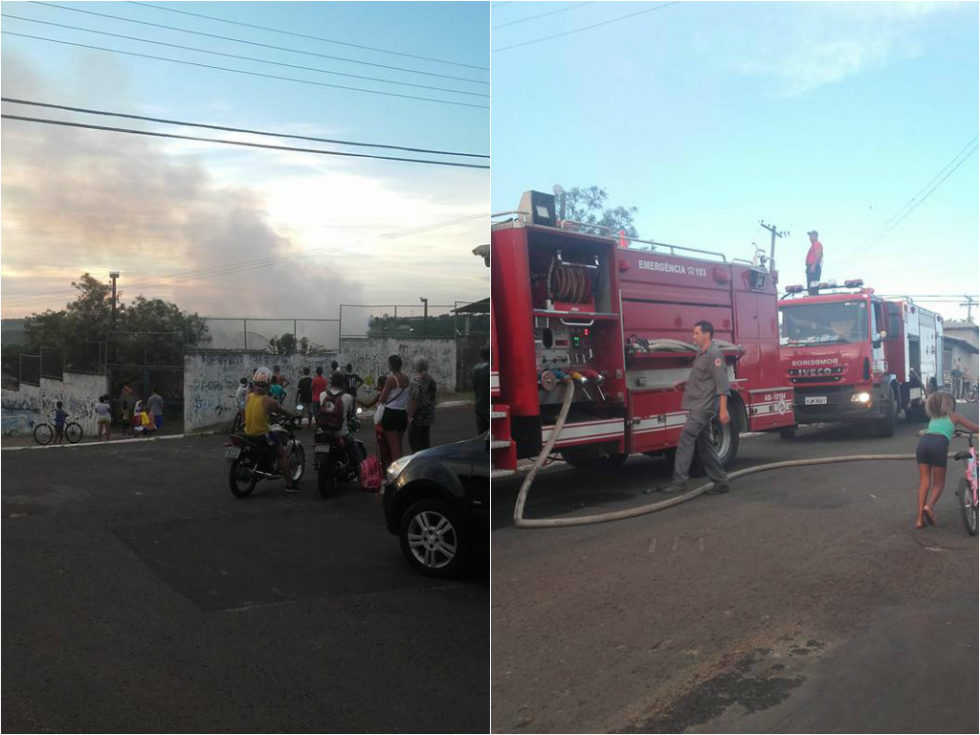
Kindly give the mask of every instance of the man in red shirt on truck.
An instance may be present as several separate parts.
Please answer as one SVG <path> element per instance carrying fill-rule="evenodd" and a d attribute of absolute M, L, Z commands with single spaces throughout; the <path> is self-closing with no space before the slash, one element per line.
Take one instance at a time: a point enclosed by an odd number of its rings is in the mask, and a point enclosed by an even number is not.
<path fill-rule="evenodd" d="M 822 244 L 818 241 L 818 235 L 817 231 L 811 231 L 807 233 L 811 243 L 811 245 L 806 257 L 806 279 L 808 291 L 810 295 L 815 295 L 817 290 L 811 287 L 820 282 L 822 266 L 823 252 Z"/>

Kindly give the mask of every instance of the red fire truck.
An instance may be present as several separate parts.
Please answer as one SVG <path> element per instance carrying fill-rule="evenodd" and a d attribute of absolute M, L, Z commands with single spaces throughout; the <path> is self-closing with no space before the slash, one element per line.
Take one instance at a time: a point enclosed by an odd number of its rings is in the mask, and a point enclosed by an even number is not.
<path fill-rule="evenodd" d="M 903 411 L 910 420 L 925 420 L 924 402 L 927 389 L 932 390 L 942 382 L 942 317 L 915 304 L 909 299 L 883 299 L 856 278 L 839 287 L 833 282 L 823 282 L 811 288 L 812 294 L 805 293 L 803 285 L 789 286 L 779 304 L 780 328 L 780 351 L 786 381 L 795 388 L 794 413 L 798 424 L 837 421 L 858 421 L 872 423 L 880 436 L 892 436 L 898 412 Z M 787 438 L 792 436 L 793 428 L 780 432 Z"/>
<path fill-rule="evenodd" d="M 569 413 L 554 446 L 572 466 L 615 465 L 632 453 L 660 454 L 674 451 L 686 418 L 675 383 L 687 378 L 696 351 L 689 338 L 695 322 L 706 319 L 715 327 L 715 341 L 726 357 L 732 382 L 729 409 L 732 420 L 728 427 L 715 422 L 715 442 L 724 463 L 729 466 L 736 456 L 740 432 L 776 430 L 793 425 L 793 391 L 780 367 L 777 324 L 777 299 L 772 272 L 748 262 L 730 262 L 724 255 L 656 243 L 617 239 L 576 230 L 576 223 L 556 221 L 554 196 L 527 191 L 519 210 L 491 227 L 492 298 L 492 457 L 496 476 L 514 470 L 518 459 L 537 456 L 550 438 L 567 390 L 574 390 Z"/>

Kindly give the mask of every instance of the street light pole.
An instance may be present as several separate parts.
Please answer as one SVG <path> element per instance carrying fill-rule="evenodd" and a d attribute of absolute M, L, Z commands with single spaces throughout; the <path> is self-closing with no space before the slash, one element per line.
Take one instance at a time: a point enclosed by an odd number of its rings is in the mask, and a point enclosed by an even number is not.
<path fill-rule="evenodd" d="M 422 302 L 424 307 L 423 328 L 423 336 L 427 335 L 427 329 L 428 307 L 428 298 L 424 297 L 420 297 L 420 301 Z"/>

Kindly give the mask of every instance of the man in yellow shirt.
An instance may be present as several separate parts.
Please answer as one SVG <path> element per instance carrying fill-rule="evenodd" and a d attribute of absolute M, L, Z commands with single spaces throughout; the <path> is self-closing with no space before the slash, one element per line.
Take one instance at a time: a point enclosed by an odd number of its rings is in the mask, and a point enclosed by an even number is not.
<path fill-rule="evenodd" d="M 268 368 L 259 367 L 253 375 L 253 392 L 249 394 L 246 400 L 244 412 L 244 422 L 245 434 L 253 439 L 262 436 L 275 446 L 286 483 L 285 488 L 287 493 L 301 492 L 300 488 L 292 482 L 289 456 L 281 441 L 283 435 L 279 432 L 270 432 L 270 418 L 279 415 L 295 419 L 295 414 L 285 409 L 268 393 L 272 375 Z"/>

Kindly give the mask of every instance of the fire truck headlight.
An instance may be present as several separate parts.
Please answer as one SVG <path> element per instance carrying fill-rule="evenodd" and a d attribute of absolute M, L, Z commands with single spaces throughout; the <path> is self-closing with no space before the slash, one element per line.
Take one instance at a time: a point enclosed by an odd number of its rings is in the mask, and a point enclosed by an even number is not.
<path fill-rule="evenodd" d="M 866 403 L 870 402 L 871 398 L 870 394 L 867 392 L 860 392 L 852 395 L 850 401 L 856 403 Z"/>

